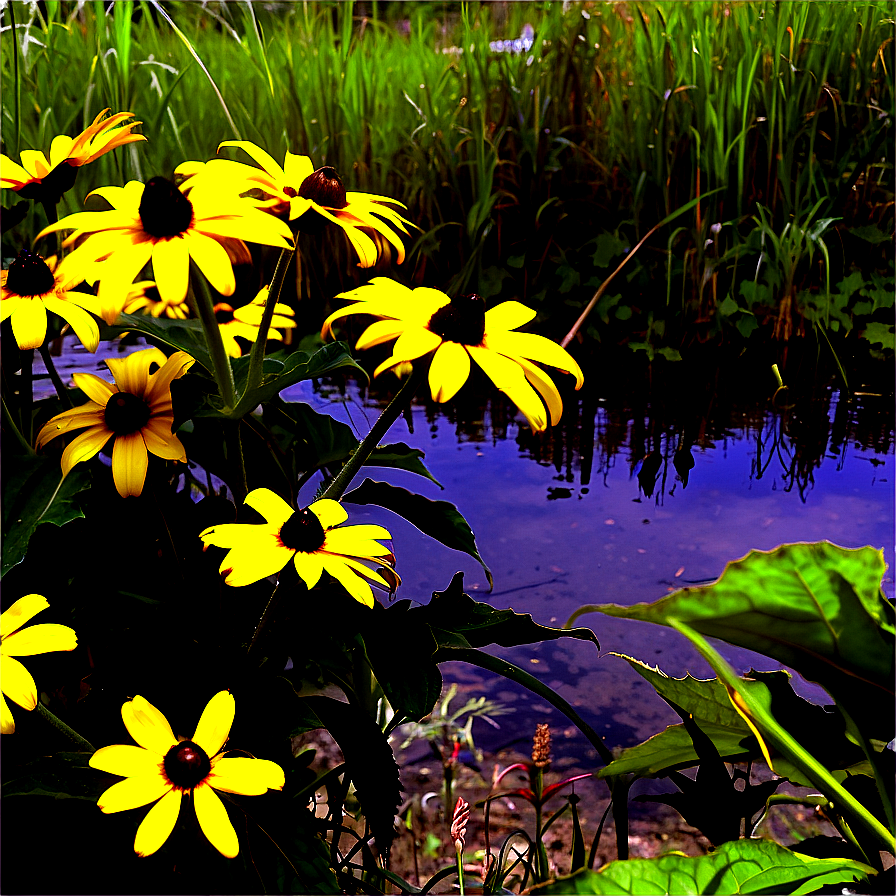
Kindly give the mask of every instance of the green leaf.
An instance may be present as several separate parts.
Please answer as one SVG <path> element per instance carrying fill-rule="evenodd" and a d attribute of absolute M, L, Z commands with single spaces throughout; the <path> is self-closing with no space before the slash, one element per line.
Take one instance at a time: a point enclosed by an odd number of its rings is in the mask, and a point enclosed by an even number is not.
<path fill-rule="evenodd" d="M 30 539 L 38 525 L 49 523 L 59 526 L 85 516 L 76 498 L 90 486 L 90 473 L 83 465 L 77 466 L 63 479 L 59 461 L 48 457 L 10 454 L 4 459 L 2 483 L 2 518 L 3 546 L 1 575 L 5 575 L 9 570 L 24 559 Z"/>
<path fill-rule="evenodd" d="M 378 447 L 374 449 L 364 466 L 371 466 L 386 467 L 404 470 L 425 477 L 443 489 L 444 487 L 431 473 L 421 461 L 426 456 L 422 450 L 412 448 L 406 444 L 400 442 Z"/>
<path fill-rule="evenodd" d="M 866 225 L 849 228 L 847 228 L 849 233 L 873 245 L 892 241 L 893 235 L 884 232 L 874 225 Z"/>
<path fill-rule="evenodd" d="M 448 547 L 468 554 L 479 562 L 486 574 L 491 589 L 493 585 L 492 574 L 480 555 L 476 545 L 474 535 L 469 525 L 454 505 L 448 502 L 432 500 L 399 487 L 365 478 L 359 487 L 346 494 L 342 500 L 347 503 L 363 504 L 375 504 L 397 513 L 424 533 Z"/>
<path fill-rule="evenodd" d="M 103 775 L 87 765 L 92 753 L 82 752 L 62 752 L 49 756 L 44 756 L 32 761 L 17 769 L 15 777 L 3 781 L 2 794 L 5 799 L 15 796 L 42 796 L 57 799 L 75 799 L 96 801 L 109 784 Z"/>
<path fill-rule="evenodd" d="M 531 888 L 533 894 L 668 894 L 686 896 L 701 894 L 801 894 L 814 892 L 823 887 L 834 888 L 866 879 L 875 869 L 862 863 L 845 859 L 818 859 L 796 853 L 772 841 L 746 839 L 726 843 L 709 855 L 690 857 L 677 853 L 650 859 L 633 859 L 611 862 L 599 871 L 584 870 Z"/>
<path fill-rule="evenodd" d="M 874 321 L 866 324 L 861 334 L 864 339 L 872 345 L 878 344 L 882 345 L 883 349 L 893 351 L 896 347 L 896 333 L 893 325 Z"/>
<path fill-rule="evenodd" d="M 197 320 L 177 320 L 166 318 L 155 318 L 150 315 L 127 314 L 123 313 L 118 318 L 118 323 L 110 330 L 113 335 L 129 332 L 137 332 L 142 333 L 174 349 L 185 351 L 210 373 L 214 370 L 201 323 Z"/>
<path fill-rule="evenodd" d="M 670 625 L 671 618 L 682 621 L 701 633 L 762 653 L 798 670 L 804 677 L 820 683 L 837 699 L 859 707 L 859 715 L 873 716 L 881 699 L 892 699 L 894 672 L 894 632 L 893 609 L 879 589 L 885 568 L 882 552 L 872 548 L 848 549 L 825 542 L 785 545 L 768 552 L 753 551 L 740 560 L 729 563 L 718 581 L 708 586 L 682 589 L 655 603 L 626 607 L 610 604 L 582 608 L 573 615 L 571 622 L 583 612 L 595 611 L 614 616 Z"/>

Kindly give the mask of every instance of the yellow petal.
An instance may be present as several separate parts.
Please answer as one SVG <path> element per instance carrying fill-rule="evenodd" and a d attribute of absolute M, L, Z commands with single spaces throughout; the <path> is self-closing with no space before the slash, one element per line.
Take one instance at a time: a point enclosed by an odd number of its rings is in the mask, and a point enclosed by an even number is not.
<path fill-rule="evenodd" d="M 413 327 L 409 326 L 397 340 L 392 349 L 393 356 L 403 361 L 412 361 L 438 348 L 443 342 L 442 338 L 426 328 L 417 326 Z"/>
<path fill-rule="evenodd" d="M 285 178 L 285 172 L 275 160 L 262 148 L 248 141 L 234 140 L 221 142 L 218 147 L 218 152 L 225 146 L 233 146 L 242 149 L 268 173 L 276 178 L 281 180 Z M 287 158 L 291 155 L 287 152 Z"/>
<path fill-rule="evenodd" d="M 10 734 L 15 732 L 15 721 L 6 701 L 0 691 L 0 733 L 5 734 Z"/>
<path fill-rule="evenodd" d="M 8 656 L 28 656 L 57 651 L 73 651 L 77 645 L 77 637 L 75 631 L 68 626 L 57 624 L 45 623 L 27 627 L 4 638 L 2 644 L 2 652 Z"/>
<path fill-rule="evenodd" d="M 95 769 L 124 777 L 137 777 L 158 776 L 162 775 L 161 766 L 161 758 L 157 753 L 149 751 L 141 747 L 130 745 L 111 745 L 98 750 L 90 757 L 89 766 Z"/>
<path fill-rule="evenodd" d="M 377 250 L 376 245 L 370 237 L 354 225 L 348 222 L 342 217 L 338 218 L 326 212 L 315 204 L 318 213 L 338 224 L 342 228 L 358 255 L 360 267 L 365 268 L 373 267 L 377 260 Z"/>
<path fill-rule="evenodd" d="M 138 829 L 134 845 L 135 852 L 142 857 L 155 853 L 165 842 L 173 830 L 177 820 L 180 809 L 182 797 L 182 791 L 172 787 L 150 810 Z"/>
<path fill-rule="evenodd" d="M 479 346 L 467 346 L 470 354 L 500 391 L 504 392 L 522 412 L 533 431 L 543 431 L 547 425 L 545 409 L 539 396 L 526 379 L 521 367 L 509 358 Z"/>
<path fill-rule="evenodd" d="M 203 832 L 215 848 L 223 855 L 228 858 L 233 858 L 239 853 L 239 842 L 233 826 L 228 817 L 226 809 L 220 799 L 208 784 L 202 784 L 193 789 L 193 796 L 196 815 Z"/>
<path fill-rule="evenodd" d="M 142 430 L 142 434 L 147 450 L 156 456 L 166 460 L 186 462 L 186 455 L 184 447 L 178 438 L 170 433 L 170 422 L 160 428 L 169 431 L 164 435 L 158 431 L 157 425 L 159 418 L 152 418 Z"/>
<path fill-rule="evenodd" d="M 405 321 L 381 320 L 370 325 L 357 341 L 355 348 L 360 351 L 398 337 L 404 332 L 408 325 Z"/>
<path fill-rule="evenodd" d="M 41 595 L 32 593 L 18 599 L 5 611 L 0 616 L 0 637 L 5 638 L 23 626 L 35 616 L 49 606 L 47 599 Z"/>
<path fill-rule="evenodd" d="M 341 548 L 350 546 L 352 540 L 360 542 L 366 542 L 380 547 L 373 539 L 392 539 L 391 533 L 383 527 L 372 524 L 345 526 L 327 531 L 326 536 L 326 543 L 328 547 L 336 544 L 338 538 L 339 548 L 332 548 L 337 552 L 358 555 L 359 551 L 343 550 Z"/>
<path fill-rule="evenodd" d="M 193 231 L 188 234 L 187 238 L 190 255 L 216 291 L 222 295 L 229 296 L 234 293 L 236 284 L 233 267 L 225 249 L 217 240 L 203 234 Z"/>
<path fill-rule="evenodd" d="M 97 404 L 104 409 L 110 397 L 118 391 L 106 381 L 96 375 L 82 372 L 75 372 L 73 376 L 74 385 L 85 393 L 89 399 Z"/>
<path fill-rule="evenodd" d="M 123 359 L 109 358 L 106 362 L 120 390 L 138 396 L 144 396 L 150 374 L 150 367 L 154 364 L 161 368 L 165 365 L 167 358 L 159 348 L 150 348 L 134 352 Z"/>
<path fill-rule="evenodd" d="M 113 785 L 102 793 L 98 801 L 98 806 L 103 813 L 109 814 L 141 807 L 158 799 L 172 789 L 171 784 L 157 769 L 152 773 L 129 777 Z"/>
<path fill-rule="evenodd" d="M 263 516 L 268 523 L 280 527 L 293 513 L 295 509 L 271 490 L 266 488 L 253 489 L 247 496 L 244 502 Z"/>
<path fill-rule="evenodd" d="M 464 346 L 453 342 L 443 342 L 436 351 L 429 370 L 429 383 L 433 400 L 440 402 L 445 402 L 453 398 L 466 381 L 470 372 L 470 356 Z"/>
<path fill-rule="evenodd" d="M 583 374 L 578 364 L 567 351 L 557 344 L 546 338 L 536 334 L 511 332 L 500 332 L 494 335 L 486 329 L 485 345 L 490 349 L 512 357 L 518 356 L 552 366 L 573 374 L 576 378 L 576 390 L 583 385 Z"/>
<path fill-rule="evenodd" d="M 549 411 L 551 425 L 557 425 L 562 415 L 562 402 L 559 392 L 551 379 L 540 368 L 520 356 L 515 360 L 522 368 L 527 379 L 541 395 Z"/>
<path fill-rule="evenodd" d="M 303 580 L 309 590 L 315 586 L 319 581 L 323 571 L 323 562 L 320 555 L 314 553 L 294 552 L 294 565 L 299 575 Z"/>
<path fill-rule="evenodd" d="M 506 301 L 485 312 L 486 333 L 510 330 L 515 329 L 529 322 L 536 316 L 536 312 L 521 303 L 514 301 Z"/>
<path fill-rule="evenodd" d="M 190 257 L 188 241 L 184 233 L 173 237 L 156 241 L 152 251 L 152 263 L 156 284 L 160 297 L 170 304 L 178 304 L 186 299 L 189 283 L 189 261 Z"/>
<path fill-rule="evenodd" d="M 122 705 L 122 718 L 129 733 L 140 746 L 163 757 L 177 741 L 165 716 L 142 696 L 138 695 Z"/>
<path fill-rule="evenodd" d="M 374 601 L 372 590 L 368 584 L 362 579 L 340 558 L 325 554 L 321 556 L 323 566 L 345 589 L 354 599 L 368 607 L 373 607 Z"/>
<path fill-rule="evenodd" d="M 69 323 L 87 351 L 95 352 L 99 343 L 99 328 L 90 314 L 72 302 L 62 301 L 53 297 L 49 297 L 44 301 L 47 309 L 57 314 Z"/>
<path fill-rule="evenodd" d="M 38 298 L 27 299 L 23 297 L 11 317 L 12 328 L 18 347 L 23 350 L 40 348 L 46 336 L 47 326 L 47 314 L 45 304 Z"/>
<path fill-rule="evenodd" d="M 314 169 L 312 160 L 308 156 L 298 155 L 287 151 L 285 155 L 285 159 L 283 171 L 286 184 L 292 186 L 297 192 L 304 180 L 313 173 Z"/>
<path fill-rule="evenodd" d="M 37 703 L 37 694 L 36 685 L 33 678 L 26 668 L 16 659 L 0 653 L 0 688 L 5 696 L 25 709 L 30 711 L 34 709 Z"/>
<path fill-rule="evenodd" d="M 139 496 L 142 492 L 148 466 L 148 455 L 145 444 L 140 432 L 116 436 L 113 447 L 112 464 L 113 477 L 116 489 L 122 497 Z"/>
<path fill-rule="evenodd" d="M 88 460 L 96 455 L 105 445 L 111 437 L 111 432 L 103 426 L 95 426 L 80 435 L 67 446 L 62 455 L 61 464 L 63 476 L 67 475 L 76 464 Z"/>
<path fill-rule="evenodd" d="M 336 501 L 331 499 L 322 499 L 312 503 L 308 508 L 318 519 L 325 531 L 343 523 L 348 518 L 348 514 L 344 507 Z"/>
<path fill-rule="evenodd" d="M 170 401 L 170 385 L 172 381 L 184 375 L 195 362 L 193 358 L 184 351 L 176 351 L 162 365 L 160 369 L 151 374 L 144 393 L 145 399 L 149 402 L 151 409 L 154 413 L 160 413 L 155 404 L 161 401 Z"/>
<path fill-rule="evenodd" d="M 192 740 L 204 750 L 210 758 L 218 754 L 221 750 L 229 735 L 235 713 L 235 700 L 229 691 L 224 690 L 217 693 L 206 706 L 198 723 Z"/>
<path fill-rule="evenodd" d="M 238 757 L 229 758 L 225 757 L 218 760 L 207 780 L 209 785 L 217 790 L 247 795 L 261 795 L 269 789 L 282 790 L 285 782 L 284 773 L 280 766 L 271 761 L 252 758 Z"/>

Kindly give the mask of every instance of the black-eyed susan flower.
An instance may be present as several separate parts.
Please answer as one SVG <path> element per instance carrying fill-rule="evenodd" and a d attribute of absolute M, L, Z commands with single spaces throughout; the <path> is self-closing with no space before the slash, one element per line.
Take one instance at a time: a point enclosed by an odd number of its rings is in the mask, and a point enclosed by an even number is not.
<path fill-rule="evenodd" d="M 514 331 L 533 319 L 536 312 L 519 302 L 506 301 L 486 311 L 484 300 L 475 294 L 452 298 L 437 290 L 424 287 L 411 289 L 388 278 L 375 278 L 368 284 L 341 295 L 355 303 L 330 315 L 323 325 L 322 336 L 331 333 L 334 321 L 351 314 L 368 314 L 381 319 L 370 325 L 358 340 L 356 348 L 363 349 L 396 339 L 391 356 L 376 369 L 374 375 L 432 353 L 429 382 L 433 399 L 439 402 L 449 401 L 469 377 L 472 358 L 498 388 L 510 398 L 524 415 L 533 431 L 542 431 L 547 427 L 546 405 L 551 425 L 557 424 L 562 413 L 562 402 L 555 384 L 533 361 L 559 368 L 575 376 L 577 390 L 583 383 L 583 374 L 575 360 L 560 346 L 543 336 Z"/>
<path fill-rule="evenodd" d="M 327 166 L 315 170 L 309 157 L 287 153 L 282 168 L 265 150 L 248 141 L 226 141 L 218 147 L 234 146 L 244 150 L 260 165 L 261 169 L 224 159 L 214 159 L 207 163 L 185 162 L 175 172 L 190 177 L 185 184 L 207 178 L 221 186 L 226 185 L 239 193 L 260 190 L 267 198 L 259 204 L 268 208 L 275 214 L 286 216 L 302 231 L 318 233 L 326 223 L 333 223 L 342 228 L 357 253 L 361 267 L 372 267 L 377 261 L 377 246 L 364 229 L 380 234 L 396 249 L 398 263 L 403 262 L 405 254 L 402 241 L 396 230 L 407 235 L 410 222 L 391 206 L 406 207 L 392 198 L 365 193 L 346 191 L 342 181 L 334 168 Z"/>
<path fill-rule="evenodd" d="M 95 296 L 72 289 L 83 279 L 78 275 L 72 276 L 73 268 L 64 263 L 57 266 L 54 256 L 45 261 L 42 257 L 23 249 L 10 266 L 0 274 L 0 322 L 9 319 L 19 349 L 35 349 L 40 347 L 46 338 L 48 323 L 47 310 L 61 316 L 72 328 L 88 351 L 95 352 L 99 342 L 99 328 L 85 308 L 92 308 Z"/>
<path fill-rule="evenodd" d="M 14 733 L 15 723 L 5 698 L 8 698 L 26 710 L 33 711 L 37 704 L 37 689 L 34 679 L 17 657 L 29 656 L 56 651 L 72 651 L 77 645 L 76 631 L 65 625 L 44 623 L 23 628 L 32 618 L 49 606 L 47 599 L 39 594 L 29 594 L 19 599 L 0 615 L 0 730 L 3 734 Z"/>
<path fill-rule="evenodd" d="M 227 242 L 248 240 L 285 249 L 292 248 L 292 236 L 287 225 L 234 195 L 223 192 L 208 180 L 185 191 L 163 177 L 153 177 L 145 184 L 132 180 L 123 187 L 102 187 L 89 194 L 104 197 L 112 206 L 112 210 L 77 212 L 43 229 L 37 239 L 57 230 L 73 230 L 63 243 L 64 248 L 79 243 L 66 261 L 76 269 L 80 268 L 99 281 L 98 295 L 102 317 L 111 325 L 120 314 L 137 275 L 150 261 L 159 295 L 172 306 L 185 299 L 189 284 L 189 263 L 191 258 L 217 291 L 227 297 L 235 291 L 235 277 Z"/>
<path fill-rule="evenodd" d="M 141 122 L 127 120 L 134 118 L 133 113 L 123 112 L 105 118 L 108 108 L 98 114 L 91 125 L 75 138 L 63 135 L 53 138 L 48 157 L 40 150 L 25 150 L 20 154 L 21 166 L 5 155 L 0 154 L 0 188 L 10 188 L 26 198 L 55 204 L 63 194 L 74 185 L 78 169 L 117 147 L 146 139 L 143 135 L 131 133 Z"/>
<path fill-rule="evenodd" d="M 246 757 L 227 757 L 223 753 L 235 715 L 235 701 L 229 691 L 220 691 L 206 705 L 191 740 L 176 738 L 166 717 L 143 697 L 138 695 L 122 706 L 122 717 L 127 730 L 138 745 L 111 745 L 97 750 L 88 762 L 92 768 L 125 777 L 101 794 L 98 805 L 104 813 L 115 813 L 155 803 L 139 826 L 134 843 L 135 852 L 141 857 L 153 854 L 164 844 L 175 827 L 185 795 L 190 795 L 201 830 L 215 848 L 228 859 L 239 853 L 239 841 L 224 805 L 215 791 L 257 796 L 271 790 L 282 790 L 285 778 L 282 769 L 272 761 Z"/>
<path fill-rule="evenodd" d="M 184 446 L 172 432 L 173 417 L 170 385 L 173 380 L 183 375 L 195 361 L 187 353 L 178 350 L 168 358 L 157 347 L 135 352 L 125 358 L 105 360 L 115 381 L 112 385 L 94 374 L 74 373 L 74 384 L 91 398 L 86 404 L 63 412 L 50 419 L 38 433 L 37 446 L 41 447 L 57 436 L 86 428 L 65 449 L 62 455 L 62 472 L 65 477 L 76 464 L 94 457 L 113 438 L 112 469 L 115 486 L 121 497 L 139 496 L 142 492 L 148 465 L 148 452 L 165 460 L 186 461 Z M 157 368 L 153 373 L 149 370 L 154 364 Z"/>
<path fill-rule="evenodd" d="M 337 579 L 353 598 L 369 607 L 374 603 L 372 590 L 362 576 L 390 591 L 391 585 L 380 573 L 366 566 L 361 560 L 390 567 L 395 564 L 391 549 L 378 543 L 377 539 L 391 539 L 390 533 L 379 525 L 340 526 L 349 516 L 337 501 L 326 499 L 316 501 L 304 509 L 296 510 L 268 488 L 260 488 L 249 493 L 244 502 L 260 513 L 267 521 L 263 524 L 224 524 L 207 528 L 199 535 L 205 547 L 212 546 L 229 549 L 219 568 L 227 584 L 234 586 L 248 585 L 280 571 L 291 561 L 309 589 L 316 585 L 325 571 Z"/>
<path fill-rule="evenodd" d="M 235 309 L 227 303 L 218 303 L 213 307 L 225 349 L 228 355 L 235 358 L 240 358 L 243 352 L 235 337 L 241 337 L 251 342 L 256 341 L 269 292 L 269 288 L 265 286 L 251 303 Z M 274 328 L 288 329 L 296 326 L 293 309 L 282 303 L 277 303 L 266 339 L 283 341 L 283 334 Z"/>

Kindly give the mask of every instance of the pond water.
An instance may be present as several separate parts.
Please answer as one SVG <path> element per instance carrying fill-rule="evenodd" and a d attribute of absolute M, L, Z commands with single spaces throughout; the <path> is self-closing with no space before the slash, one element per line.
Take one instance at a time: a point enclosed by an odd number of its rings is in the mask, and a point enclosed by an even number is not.
<path fill-rule="evenodd" d="M 456 505 L 470 524 L 496 584 L 490 595 L 483 569 L 469 556 L 443 547 L 388 511 L 368 506 L 355 508 L 353 522 L 377 522 L 391 529 L 403 583 L 398 597 L 425 602 L 462 570 L 466 591 L 496 606 L 531 614 L 538 623 L 561 626 L 581 604 L 651 602 L 682 586 L 719 577 L 727 561 L 786 542 L 828 540 L 849 547 L 883 547 L 889 567 L 884 590 L 893 596 L 894 486 L 893 395 L 890 366 L 875 371 L 873 378 L 851 377 L 851 394 L 817 382 L 810 369 L 773 402 L 775 383 L 768 364 L 750 369 L 740 363 L 714 367 L 628 363 L 617 360 L 586 368 L 586 389 L 564 395 L 564 419 L 553 431 L 533 436 L 514 407 L 499 395 L 482 404 L 478 398 L 494 391 L 468 384 L 451 408 L 421 402 L 395 424 L 387 441 L 403 441 L 426 452 L 426 465 L 446 489 L 411 474 L 379 467 L 367 474 Z M 639 658 L 673 676 L 711 677 L 712 672 L 683 638 L 671 629 L 592 614 L 579 620 L 597 633 L 602 648 L 572 639 L 493 651 L 524 668 L 563 695 L 612 746 L 635 744 L 679 719 L 616 652 Z M 460 664 L 445 664 L 443 674 L 471 696 L 485 695 L 513 706 L 498 729 L 476 722 L 477 745 L 488 750 L 529 742 L 536 722 L 548 721 L 556 732 L 555 751 L 587 764 L 595 756 L 583 737 L 557 712 L 530 693 L 492 674 Z M 303 383 L 283 393 L 285 400 L 300 400 L 351 425 L 363 437 L 385 401 L 352 385 Z M 737 670 L 778 668 L 776 662 L 745 651 L 716 644 Z M 75 369 L 97 369 L 94 357 L 67 348 L 59 366 L 64 379 Z M 825 701 L 821 689 L 795 677 L 795 688 L 810 699 Z M 307 485 L 301 500 L 310 502 L 317 482 Z"/>

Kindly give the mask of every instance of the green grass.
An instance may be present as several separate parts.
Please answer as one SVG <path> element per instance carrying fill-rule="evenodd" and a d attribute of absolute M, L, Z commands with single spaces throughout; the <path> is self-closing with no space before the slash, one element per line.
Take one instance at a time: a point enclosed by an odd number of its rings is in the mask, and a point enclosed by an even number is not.
<path fill-rule="evenodd" d="M 708 336 L 773 330 L 798 291 L 824 291 L 857 268 L 866 276 L 889 276 L 888 249 L 876 234 L 892 232 L 893 18 L 888 2 L 696 2 L 562 3 L 286 3 L 268 11 L 251 3 L 166 3 L 179 34 L 148 2 L 116 4 L 46 3 L 46 20 L 22 3 L 5 7 L 3 26 L 13 10 L 24 47 L 17 56 L 7 29 L 2 37 L 3 96 L 3 152 L 46 147 L 56 133 L 76 133 L 103 107 L 136 112 L 150 141 L 104 157 L 82 172 L 61 213 L 77 210 L 91 187 L 170 172 L 180 161 L 213 157 L 219 142 L 237 137 L 259 143 L 280 159 L 288 149 L 337 168 L 350 188 L 399 198 L 422 229 L 401 277 L 442 287 L 522 299 L 558 316 L 558 330 L 567 325 L 633 245 L 657 223 L 698 197 L 707 197 L 650 239 L 617 285 L 619 300 L 587 329 L 598 338 L 612 337 L 615 324 L 647 331 L 658 316 L 670 322 L 665 338 L 683 340 L 698 327 Z M 320 304 L 360 276 L 343 244 L 333 238 L 328 252 L 304 251 L 302 289 Z M 755 274 L 768 232 L 803 249 L 766 279 Z M 493 53 L 489 41 L 518 36 L 526 20 L 536 29 L 530 53 Z M 792 238 L 808 219 L 836 219 L 823 236 L 825 252 L 813 240 Z M 38 210 L 5 240 L 5 256 L 44 223 Z M 751 306 L 744 298 L 745 277 L 764 300 Z"/>

